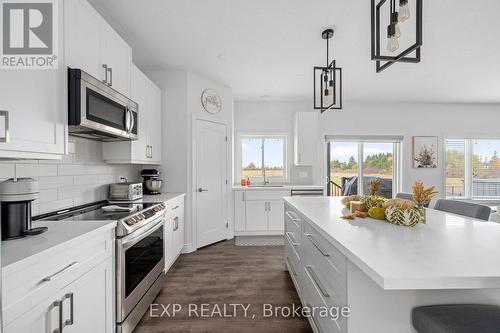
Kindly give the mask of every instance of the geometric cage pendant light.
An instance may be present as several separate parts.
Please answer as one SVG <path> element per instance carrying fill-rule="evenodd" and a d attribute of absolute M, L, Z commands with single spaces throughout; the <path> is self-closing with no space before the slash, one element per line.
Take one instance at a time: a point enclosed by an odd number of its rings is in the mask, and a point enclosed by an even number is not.
<path fill-rule="evenodd" d="M 314 66 L 314 109 L 321 110 L 321 114 L 327 110 L 337 110 L 342 109 L 342 68 L 337 67 L 335 59 L 330 62 L 329 55 L 330 40 L 334 35 L 334 29 L 327 29 L 322 32 L 322 37 L 326 42 L 326 66 Z"/>
<path fill-rule="evenodd" d="M 376 73 L 380 72 L 397 62 L 408 63 L 418 63 L 421 59 L 422 33 L 422 0 L 376 0 L 371 0 L 371 59 L 376 61 Z M 406 24 L 410 24 L 414 20 L 415 28 L 415 42 L 406 49 L 400 51 L 400 44 L 399 40 L 401 36 L 400 25 Z M 387 28 L 381 21 L 381 12 L 384 8 L 389 9 L 388 22 Z M 415 13 L 410 14 L 410 2 L 414 7 Z M 381 31 L 383 31 L 383 37 L 381 41 Z M 395 6 L 397 1 L 399 2 L 399 6 Z M 406 38 L 407 40 L 411 40 L 411 36 Z M 410 55 L 414 52 L 414 56 Z"/>

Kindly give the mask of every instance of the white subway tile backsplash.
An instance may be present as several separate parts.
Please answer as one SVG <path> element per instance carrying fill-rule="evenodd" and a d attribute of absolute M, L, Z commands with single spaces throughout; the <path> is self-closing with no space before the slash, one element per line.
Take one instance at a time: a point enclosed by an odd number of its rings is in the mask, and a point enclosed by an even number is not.
<path fill-rule="evenodd" d="M 86 174 L 86 168 L 84 165 L 74 164 L 70 164 L 64 165 L 66 164 L 61 164 L 59 165 L 58 166 L 58 175 L 82 175 Z"/>
<path fill-rule="evenodd" d="M 87 187 L 83 185 L 76 185 L 74 186 L 70 186 L 58 188 L 58 199 L 61 200 L 77 197 L 84 196 L 86 191 L 87 191 Z"/>
<path fill-rule="evenodd" d="M 15 177 L 15 164 L 11 164 L 4 163 L 0 164 L 0 178 L 2 179 L 6 179 Z"/>
<path fill-rule="evenodd" d="M 54 176 L 52 177 L 40 177 L 39 179 L 39 183 L 40 189 L 44 189 L 55 188 L 73 185 L 74 183 L 74 177 L 72 176 Z"/>
<path fill-rule="evenodd" d="M 98 175 L 98 183 L 101 184 L 109 184 L 118 182 L 118 177 L 114 175 Z"/>
<path fill-rule="evenodd" d="M 50 176 L 55 176 L 58 174 L 57 169 L 57 165 L 53 164 L 16 164 L 16 177 L 20 178 L 23 177 L 29 177 Z"/>
<path fill-rule="evenodd" d="M 87 174 L 92 175 L 101 175 L 112 174 L 114 170 L 114 166 L 108 165 L 90 165 L 88 166 L 87 167 Z"/>
<path fill-rule="evenodd" d="M 139 172 L 142 166 L 124 165 L 107 165 L 102 159 L 102 144 L 94 141 L 78 139 L 72 141 L 70 154 L 63 156 L 61 160 L 32 160 L 0 161 L 0 180 L 16 177 L 29 177 L 39 180 L 40 192 L 39 198 L 33 202 L 32 209 L 33 215 L 37 215 L 74 206 L 107 199 L 109 190 L 109 184 L 118 182 L 120 176 L 125 176 L 130 182 L 139 180 Z"/>
<path fill-rule="evenodd" d="M 58 200 L 58 190 L 55 188 L 51 188 L 53 189 L 41 189 L 39 195 L 38 199 L 35 200 L 35 203 L 41 203 L 54 201 Z"/>
<path fill-rule="evenodd" d="M 98 184 L 98 175 L 81 175 L 77 176 L 74 176 L 74 185 L 83 185 Z"/>

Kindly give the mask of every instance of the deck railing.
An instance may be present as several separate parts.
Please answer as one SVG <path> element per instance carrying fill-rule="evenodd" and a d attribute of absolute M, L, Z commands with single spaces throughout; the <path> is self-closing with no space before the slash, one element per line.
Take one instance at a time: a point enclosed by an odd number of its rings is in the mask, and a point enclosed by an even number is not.
<path fill-rule="evenodd" d="M 472 186 L 472 197 L 500 197 L 500 179 L 474 179 Z M 464 185 L 447 185 L 446 188 L 446 195 L 450 197 L 461 197 L 465 196 L 465 192 Z"/>
<path fill-rule="evenodd" d="M 329 196 L 341 196 L 342 194 L 342 187 L 333 181 L 331 179 L 329 182 L 329 190 L 328 192 Z"/>

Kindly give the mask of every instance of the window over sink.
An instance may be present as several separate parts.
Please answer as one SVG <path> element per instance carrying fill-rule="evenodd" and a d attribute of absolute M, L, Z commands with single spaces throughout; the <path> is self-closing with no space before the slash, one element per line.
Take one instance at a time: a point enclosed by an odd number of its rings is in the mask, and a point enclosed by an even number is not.
<path fill-rule="evenodd" d="M 286 182 L 288 178 L 287 165 L 288 165 L 287 156 L 287 135 L 259 135 L 245 134 L 239 136 L 240 151 L 241 155 L 239 173 L 242 178 L 250 178 L 251 182 L 257 184 Z"/>

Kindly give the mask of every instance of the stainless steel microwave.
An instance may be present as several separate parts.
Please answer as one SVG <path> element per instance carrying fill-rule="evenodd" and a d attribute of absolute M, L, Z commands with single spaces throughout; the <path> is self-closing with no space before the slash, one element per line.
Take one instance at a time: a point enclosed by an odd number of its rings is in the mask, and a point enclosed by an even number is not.
<path fill-rule="evenodd" d="M 93 77 L 87 73 L 79 69 L 74 69 L 68 68 L 68 129 L 70 135 L 101 141 L 117 141 L 138 140 L 138 123 L 139 119 L 138 114 L 139 105 L 110 87 L 105 83 Z"/>

